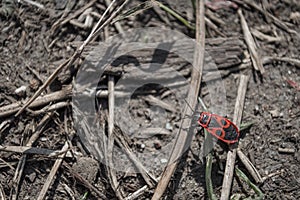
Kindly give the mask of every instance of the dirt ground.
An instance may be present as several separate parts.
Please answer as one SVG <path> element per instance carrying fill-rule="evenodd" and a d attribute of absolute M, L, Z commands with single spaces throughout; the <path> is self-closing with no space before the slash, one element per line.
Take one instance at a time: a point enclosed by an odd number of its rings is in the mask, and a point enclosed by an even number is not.
<path fill-rule="evenodd" d="M 53 177 L 45 195 L 45 199 L 117 199 L 116 195 L 106 168 L 103 162 L 98 162 L 99 158 L 89 141 L 101 141 L 88 136 L 84 139 L 79 136 L 74 119 L 71 95 L 68 89 L 87 54 L 89 46 L 71 67 L 62 71 L 40 96 L 55 95 L 54 101 L 47 97 L 45 102 L 25 110 L 21 115 L 14 117 L 20 103 L 24 103 L 36 92 L 59 65 L 72 56 L 76 49 L 87 37 L 107 7 L 106 1 L 98 0 L 90 1 L 84 0 L 74 1 L 60 0 L 50 1 L 42 0 L 37 2 L 2 0 L 0 14 L 0 67 L 0 199 L 37 199 L 52 173 Z M 299 59 L 300 51 L 300 2 L 296 0 L 251 1 L 254 7 L 239 0 L 230 1 L 212 0 L 206 2 L 206 18 L 216 26 L 206 25 L 207 50 L 222 75 L 222 83 L 226 90 L 225 98 L 217 97 L 216 101 L 227 103 L 226 107 L 220 107 L 213 111 L 232 119 L 241 74 L 250 76 L 245 100 L 242 123 L 252 123 L 251 127 L 242 134 L 239 147 L 257 169 L 262 178 L 262 183 L 255 183 L 242 162 L 237 157 L 236 164 L 264 194 L 264 199 L 300 199 L 300 63 Z M 129 113 L 135 120 L 137 127 L 147 130 L 137 134 L 132 124 L 127 125 L 134 130 L 123 135 L 116 147 L 125 141 L 131 151 L 140 159 L 157 156 L 151 164 L 150 172 L 157 178 L 161 175 L 180 126 L 182 99 L 180 100 L 167 89 L 156 84 L 150 84 L 137 89 L 130 102 Z M 188 150 L 181 159 L 167 189 L 162 199 L 208 199 L 205 181 L 205 160 L 201 154 L 203 146 L 203 131 L 197 131 Z M 185 25 L 173 16 L 158 7 L 143 10 L 119 21 L 119 26 L 125 31 L 136 28 L 161 27 L 178 31 L 195 39 L 195 31 Z M 213 147 L 213 158 L 212 178 L 214 194 L 220 197 L 228 147 L 220 142 Z M 126 169 L 115 174 L 119 185 L 117 189 L 124 198 L 147 185 L 141 175 Z M 241 9 L 255 41 L 265 72 L 263 76 L 252 67 L 237 9 Z M 195 24 L 195 13 L 191 2 L 166 0 L 162 2 L 193 24 Z M 232 186 L 231 195 L 237 195 L 236 199 L 250 198 L 255 200 L 255 191 L 235 175 Z M 173 66 L 190 82 L 191 66 L 172 54 L 163 62 Z M 111 23 L 93 39 L 94 44 L 119 33 L 119 28 Z M 107 96 L 97 99 L 97 109 L 101 110 L 97 121 L 107 121 L 108 104 Z M 209 92 L 209 83 L 202 83 L 200 96 L 209 108 L 214 106 Z M 109 74 L 113 74 L 118 81 L 121 76 L 113 71 L 99 79 L 98 86 L 107 88 Z M 151 188 L 147 188 L 135 199 L 151 199 L 155 189 L 155 185 Z M 137 6 L 143 1 L 131 0 L 120 13 L 142 8 Z M 230 45 L 236 45 L 237 49 L 234 60 L 220 58 L 232 49 Z M 226 53 L 221 54 L 215 53 L 227 40 Z M 122 64 L 130 69 L 135 62 L 127 61 Z M 116 127 L 127 123 L 118 119 L 116 114 Z M 144 63 L 148 63 L 147 56 L 139 54 Z M 150 129 L 153 124 L 160 128 L 160 131 Z M 53 150 L 62 151 L 55 156 Z M 50 110 L 52 105 L 61 106 Z M 213 45 L 219 40 L 223 44 Z M 187 91 L 184 84 L 180 88 Z M 162 107 L 168 111 L 161 113 Z M 276 18 L 266 17 L 268 14 Z M 157 103 L 163 101 L 163 106 Z M 202 110 L 199 105 L 197 111 Z"/>

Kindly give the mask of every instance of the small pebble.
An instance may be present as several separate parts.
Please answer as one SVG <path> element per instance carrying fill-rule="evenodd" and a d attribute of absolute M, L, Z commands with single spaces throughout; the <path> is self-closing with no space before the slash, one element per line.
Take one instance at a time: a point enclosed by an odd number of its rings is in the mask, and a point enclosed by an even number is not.
<path fill-rule="evenodd" d="M 26 88 L 28 88 L 26 86 L 22 86 L 18 88 L 15 90 L 15 93 L 19 96 L 24 96 L 26 92 Z"/>
<path fill-rule="evenodd" d="M 26 175 L 26 179 L 27 177 L 28 179 L 32 184 L 35 180 L 36 178 L 36 174 L 37 173 L 33 172 L 28 175 Z"/>
<path fill-rule="evenodd" d="M 270 115 L 271 113 L 272 118 L 278 118 L 280 115 L 279 111 L 277 109 L 269 111 Z"/>
<path fill-rule="evenodd" d="M 40 137 L 40 141 L 45 142 L 49 140 L 45 137 Z"/>
<path fill-rule="evenodd" d="M 163 158 L 159 161 L 162 163 L 167 163 L 169 161 L 167 159 Z"/>
<path fill-rule="evenodd" d="M 172 131 L 173 129 L 172 125 L 170 123 L 166 123 L 165 129 L 166 128 L 168 130 Z"/>
<path fill-rule="evenodd" d="M 259 114 L 260 110 L 258 105 L 255 105 L 254 112 L 255 115 Z"/>

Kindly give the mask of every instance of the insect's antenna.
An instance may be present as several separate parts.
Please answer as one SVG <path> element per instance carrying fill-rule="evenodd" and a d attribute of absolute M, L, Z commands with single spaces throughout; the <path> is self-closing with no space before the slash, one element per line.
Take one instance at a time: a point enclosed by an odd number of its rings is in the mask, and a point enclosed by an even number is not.
<path fill-rule="evenodd" d="M 207 110 L 207 108 L 205 104 L 201 98 L 199 97 L 198 96 L 198 100 L 203 108 L 205 109 L 203 110 Z"/>
<path fill-rule="evenodd" d="M 190 109 L 195 113 L 195 111 L 189 104 L 186 100 L 185 98 L 184 100 Z"/>
<path fill-rule="evenodd" d="M 190 116 L 191 115 L 187 115 L 184 117 L 180 119 L 184 119 L 194 117 L 199 117 L 199 116 L 198 112 L 197 114 L 194 114 Z"/>
<path fill-rule="evenodd" d="M 191 116 L 184 116 L 183 119 L 186 117 L 190 117 L 194 118 L 195 117 L 199 117 L 197 112 L 197 114 L 195 114 L 196 112 L 190 105 L 186 100 L 185 98 L 184 100 L 188 106 L 193 112 L 193 115 Z"/>

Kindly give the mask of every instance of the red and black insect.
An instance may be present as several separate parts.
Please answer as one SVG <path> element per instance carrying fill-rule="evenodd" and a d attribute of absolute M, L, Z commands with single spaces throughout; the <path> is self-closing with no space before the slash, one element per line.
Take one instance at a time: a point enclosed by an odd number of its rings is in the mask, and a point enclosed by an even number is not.
<path fill-rule="evenodd" d="M 235 143 L 238 141 L 240 133 L 236 125 L 228 119 L 224 117 L 214 114 L 207 112 L 201 112 L 198 121 L 199 125 L 206 129 L 208 132 L 217 138 L 226 143 L 231 144 Z"/>

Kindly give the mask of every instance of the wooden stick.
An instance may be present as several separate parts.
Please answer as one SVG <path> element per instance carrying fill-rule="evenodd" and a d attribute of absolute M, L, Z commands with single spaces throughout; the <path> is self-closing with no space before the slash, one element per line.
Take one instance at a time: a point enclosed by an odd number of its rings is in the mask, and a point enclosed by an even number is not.
<path fill-rule="evenodd" d="M 72 92 L 72 88 L 73 87 L 69 86 L 60 91 L 54 92 L 53 93 L 42 96 L 34 100 L 28 108 L 33 108 L 38 107 L 51 103 L 51 102 L 63 100 L 68 98 L 71 97 Z M 6 106 L 0 107 L 0 118 L 9 116 L 17 112 L 21 107 L 21 103 L 13 103 Z"/>
<path fill-rule="evenodd" d="M 61 152 L 66 152 L 64 153 L 59 155 L 52 168 L 49 175 L 46 180 L 46 181 L 41 190 L 37 199 L 39 200 L 43 200 L 44 199 L 49 188 L 53 180 L 67 153 L 67 151 L 69 148 L 69 140 L 67 140 L 62 148 Z M 66 113 L 68 112 L 66 111 L 65 110 L 64 122 L 64 126 L 65 130 L 64 133 L 69 133 L 67 121 L 68 118 Z M 75 132 L 70 132 L 72 133 L 67 135 L 71 135 L 69 137 L 69 139 L 72 139 L 74 135 Z"/>
<path fill-rule="evenodd" d="M 187 101 L 190 106 L 185 105 L 183 116 L 192 116 L 193 112 L 191 108 L 195 109 L 197 102 L 197 98 L 200 87 L 203 66 L 204 60 L 205 38 L 205 31 L 204 8 L 204 0 L 197 0 L 196 17 L 196 41 L 200 44 L 196 49 L 194 56 L 194 65 L 193 63 L 194 68 L 192 73 L 191 84 L 188 95 Z M 156 200 L 160 199 L 168 185 L 169 182 L 176 168 L 179 161 L 179 157 L 181 156 L 187 141 L 190 141 L 193 135 L 189 135 L 188 131 L 191 124 L 191 118 L 187 118 L 182 120 L 181 128 L 179 130 L 176 141 L 173 147 L 168 163 L 156 188 L 153 196 L 151 200 Z"/>
<path fill-rule="evenodd" d="M 45 184 L 43 186 L 42 190 L 41 190 L 37 199 L 38 200 L 42 200 L 44 199 L 49 188 L 54 178 L 54 177 L 62 162 L 64 157 L 65 157 L 66 153 L 59 155 L 59 157 L 55 162 L 51 170 L 49 175 L 46 180 Z M 61 151 L 66 152 L 69 147 L 68 142 L 65 142 L 65 143 Z"/>
<path fill-rule="evenodd" d="M 241 8 L 240 10 L 239 8 L 238 13 L 240 17 L 242 27 L 244 35 L 244 38 L 249 50 L 252 62 L 255 69 L 255 70 L 259 70 L 261 74 L 265 74 L 265 70 L 262 64 L 262 61 L 257 51 L 257 47 L 255 42 L 252 36 L 246 21 L 242 13 Z"/>
<path fill-rule="evenodd" d="M 50 157 L 53 157 L 67 152 L 63 152 L 60 150 L 55 150 L 43 148 L 32 147 L 26 146 L 4 146 L 0 145 L 0 151 L 12 152 L 17 153 L 29 154 L 46 155 Z M 68 156 L 67 154 L 67 157 L 71 157 L 70 151 Z M 67 153 L 68 155 L 68 152 Z"/>
<path fill-rule="evenodd" d="M 255 167 L 251 162 L 241 150 L 239 147 L 237 150 L 237 154 L 239 158 L 247 169 L 251 175 L 254 179 L 256 183 L 262 183 L 262 178 L 259 173 L 257 169 Z"/>
<path fill-rule="evenodd" d="M 123 135 L 121 131 L 116 131 L 116 129 L 114 129 L 114 136 L 117 143 L 121 148 L 123 152 L 126 152 L 127 156 L 131 161 L 141 175 L 142 176 L 149 187 L 150 188 L 151 188 L 155 185 L 153 184 L 158 182 L 154 175 L 151 174 L 144 166 L 139 160 L 134 153 L 133 153 L 125 139 L 124 134 Z"/>
<path fill-rule="evenodd" d="M 221 196 L 220 200 L 227 200 L 229 199 L 230 191 L 232 183 L 234 168 L 236 157 L 236 152 L 237 152 L 236 148 L 235 148 L 228 152 L 226 166 L 224 176 L 222 187 Z M 240 80 L 236 102 L 235 107 L 234 113 L 233 122 L 239 127 L 241 123 L 243 110 L 245 97 L 247 86 L 249 80 L 249 76 L 243 75 L 241 75 Z"/>
<path fill-rule="evenodd" d="M 115 193 L 118 199 L 123 199 L 122 195 L 119 190 L 118 187 L 118 182 L 115 171 L 113 161 L 113 157 L 114 137 L 113 133 L 114 125 L 114 104 L 115 100 L 114 95 L 114 77 L 109 75 L 108 80 L 108 105 L 109 109 L 108 126 L 108 137 L 107 154 L 107 158 L 108 162 L 106 165 L 108 173 L 108 176 L 111 186 Z"/>
<path fill-rule="evenodd" d="M 11 199 L 17 199 L 18 195 L 19 185 L 24 169 L 24 168 L 26 161 L 27 155 L 22 155 L 18 163 L 13 180 L 13 185 L 11 189 Z M 43 130 L 45 126 L 49 121 L 53 115 L 53 112 L 46 114 L 39 123 L 34 133 L 30 138 L 27 143 L 26 146 L 31 147 L 38 137 Z"/>
<path fill-rule="evenodd" d="M 114 25 L 116 29 L 118 32 L 118 33 L 123 34 L 124 32 L 124 31 L 120 23 L 120 21 L 119 23 L 118 21 L 114 23 Z M 107 5 L 108 7 L 111 3 L 111 0 L 105 0 L 106 7 Z"/>

